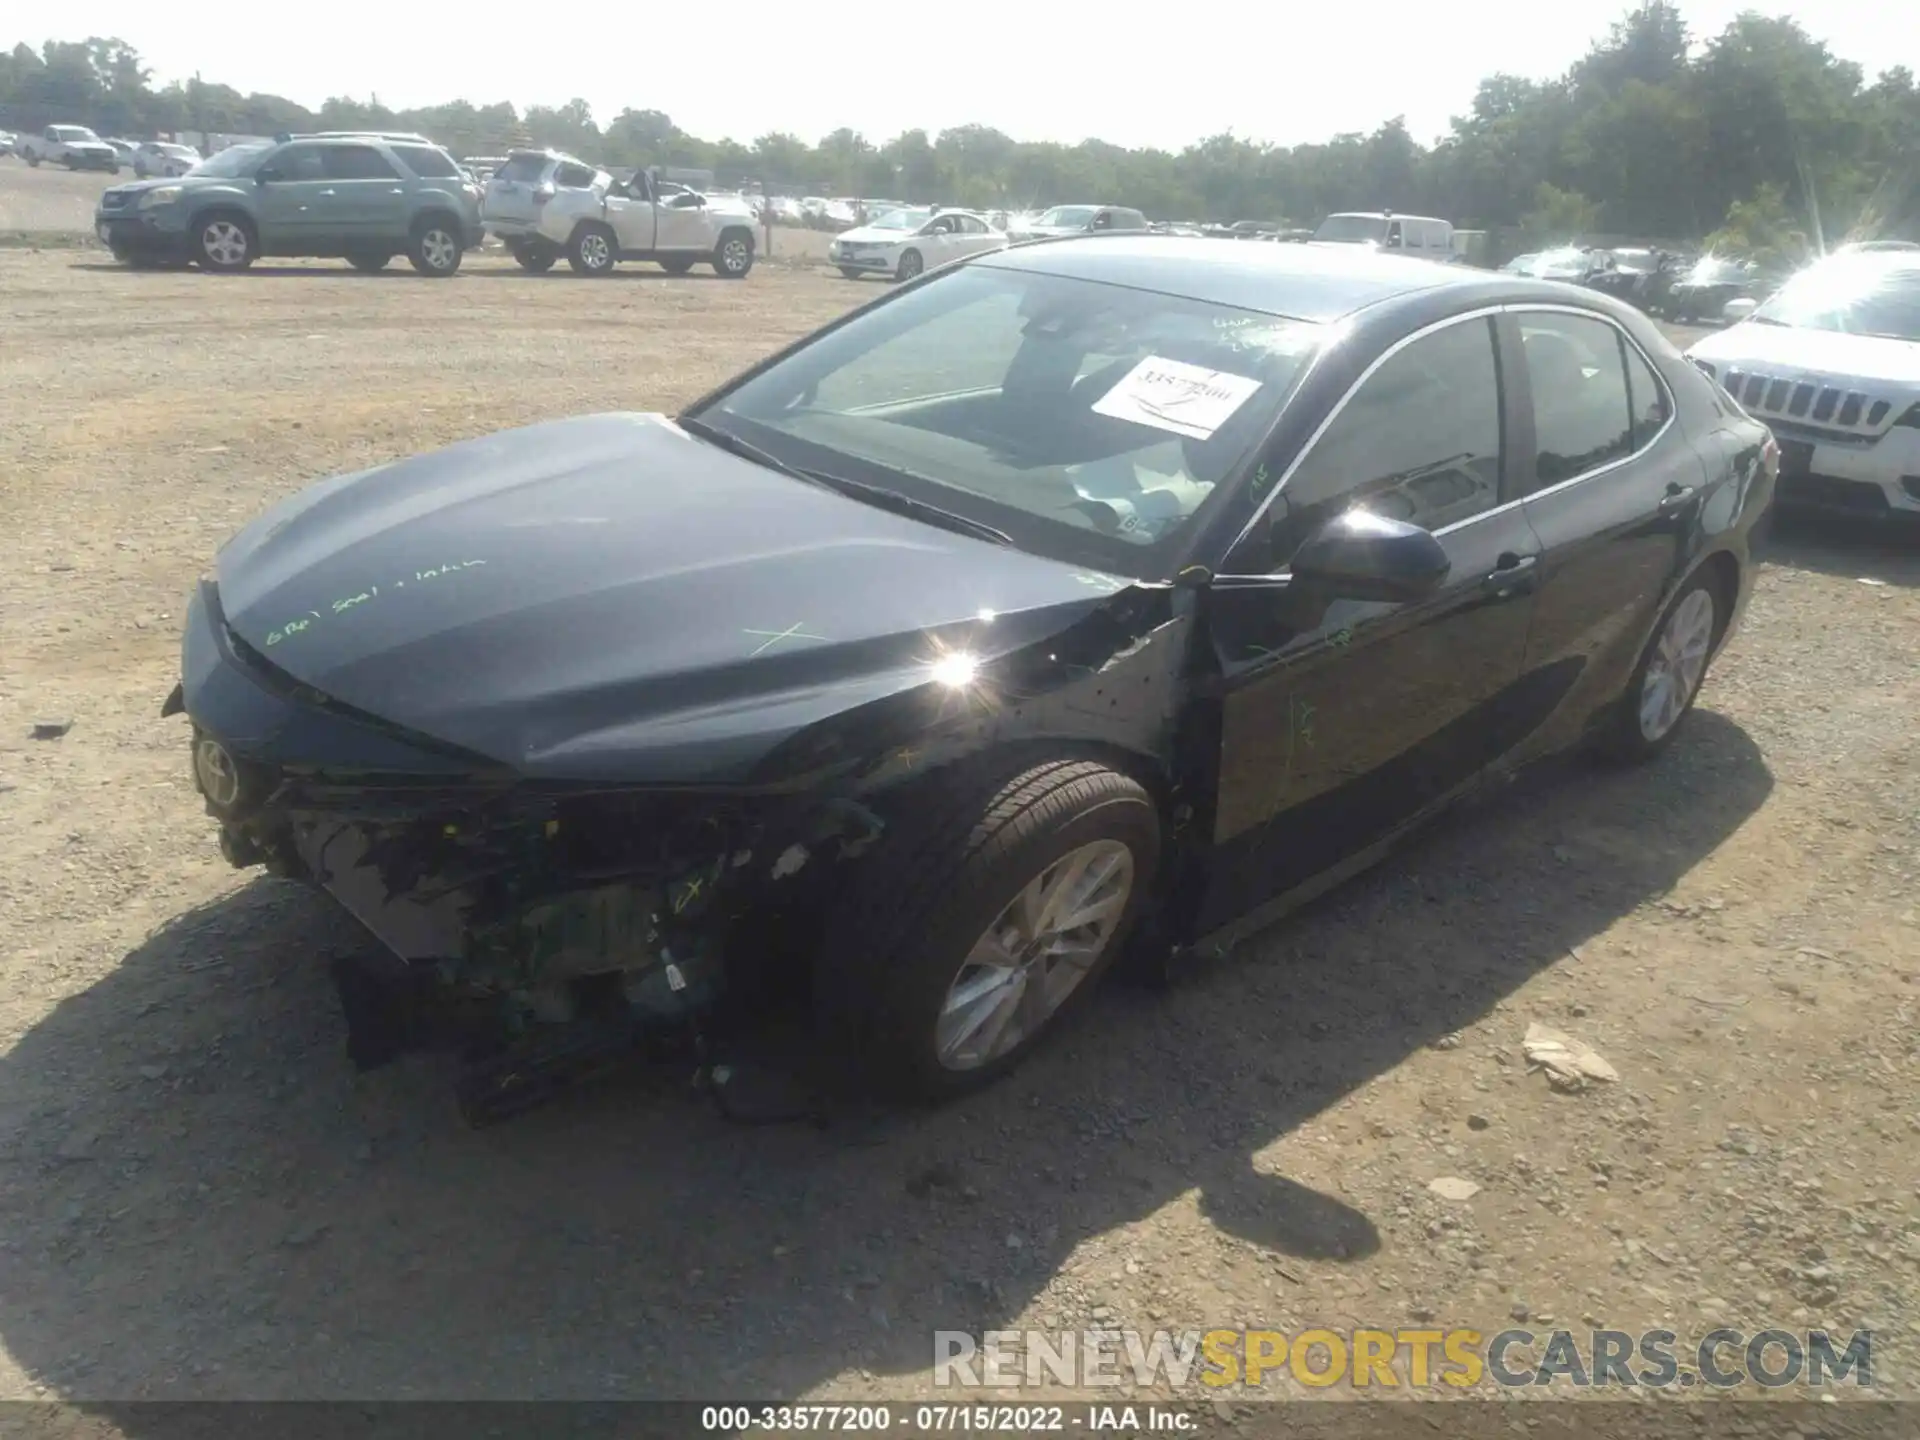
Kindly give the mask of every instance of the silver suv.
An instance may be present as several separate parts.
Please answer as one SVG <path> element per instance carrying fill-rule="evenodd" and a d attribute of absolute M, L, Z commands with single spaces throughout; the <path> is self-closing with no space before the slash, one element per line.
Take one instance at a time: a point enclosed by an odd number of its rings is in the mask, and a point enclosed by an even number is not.
<path fill-rule="evenodd" d="M 340 257 L 363 271 L 377 271 L 403 253 L 419 273 L 440 278 L 457 272 L 464 251 L 480 243 L 479 190 L 443 148 L 414 133 L 325 132 L 233 146 L 219 152 L 181 176 L 117 186 L 103 192 L 96 213 L 96 232 L 117 258 L 134 265 L 187 261 L 211 271 L 243 270 L 261 256 Z"/>
<path fill-rule="evenodd" d="M 520 265 L 533 273 L 545 272 L 563 257 L 576 272 L 592 275 L 608 274 L 620 260 L 653 261 L 672 274 L 686 274 L 695 264 L 708 263 L 723 278 L 744 279 L 755 261 L 755 216 L 744 203 L 723 197 L 709 197 L 640 172 L 619 183 L 607 172 L 556 151 L 515 151 L 489 178 L 481 207 L 486 232 L 501 240 Z"/>

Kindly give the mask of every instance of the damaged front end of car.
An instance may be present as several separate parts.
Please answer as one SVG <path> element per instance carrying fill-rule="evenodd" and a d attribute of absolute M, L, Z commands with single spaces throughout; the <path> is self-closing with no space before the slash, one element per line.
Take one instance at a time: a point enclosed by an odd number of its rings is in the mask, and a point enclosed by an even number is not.
<path fill-rule="evenodd" d="M 471 785 L 262 768 L 228 760 L 242 783 L 223 791 L 219 741 L 197 735 L 194 766 L 229 862 L 317 885 L 357 918 L 382 945 L 334 962 L 351 1058 L 365 1070 L 420 1048 L 457 1049 L 465 1062 L 458 1088 L 463 1110 L 476 1124 L 503 1117 L 641 1051 L 705 1062 L 707 1022 L 728 998 L 728 981 L 744 972 L 734 952 L 749 928 L 757 943 L 781 917 L 808 914 L 831 867 L 871 847 L 884 828 L 879 816 L 848 794 L 744 795 L 691 791 L 557 789 L 475 777 Z"/>

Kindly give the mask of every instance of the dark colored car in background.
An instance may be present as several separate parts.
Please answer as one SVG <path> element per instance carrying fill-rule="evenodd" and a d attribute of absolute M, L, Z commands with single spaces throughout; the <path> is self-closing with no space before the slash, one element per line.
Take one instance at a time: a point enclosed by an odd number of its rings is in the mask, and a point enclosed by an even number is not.
<path fill-rule="evenodd" d="M 1677 323 L 1705 322 L 1719 323 L 1726 304 L 1736 299 L 1763 299 L 1777 284 L 1754 262 L 1709 255 L 1698 260 L 1672 283 L 1660 312 Z"/>
<path fill-rule="evenodd" d="M 1566 287 L 1353 250 L 1120 235 L 1018 246 L 928 274 L 760 363 L 677 418 L 617 413 L 538 424 L 323 482 L 266 513 L 228 542 L 187 609 L 181 682 L 163 709 L 191 717 L 191 763 L 229 860 L 324 887 L 387 945 L 338 972 L 354 1055 L 374 1064 L 423 1034 L 462 1036 L 468 1115 L 492 1119 L 572 1066 L 650 1034 L 698 1032 L 710 1059 L 732 1009 L 800 976 L 828 1057 L 884 1088 L 936 1098 L 984 1084 L 1029 1051 L 1121 955 L 1158 966 L 1237 939 L 1362 866 L 1486 778 L 1576 744 L 1643 759 L 1670 743 L 1752 591 L 1754 528 L 1768 509 L 1778 461 L 1769 435 L 1630 307 Z"/>
<path fill-rule="evenodd" d="M 1666 251 L 1651 248 L 1627 247 L 1607 251 L 1604 267 L 1591 273 L 1585 282 L 1589 287 L 1651 313 L 1664 304 L 1675 279 L 1692 268 L 1693 262 Z"/>

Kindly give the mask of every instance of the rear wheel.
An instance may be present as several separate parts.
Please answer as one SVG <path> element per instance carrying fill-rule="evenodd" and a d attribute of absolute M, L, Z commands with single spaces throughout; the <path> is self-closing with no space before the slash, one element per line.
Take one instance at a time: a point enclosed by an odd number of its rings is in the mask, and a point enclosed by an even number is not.
<path fill-rule="evenodd" d="M 917 249 L 909 249 L 902 254 L 897 266 L 896 277 L 899 282 L 910 281 L 924 272 L 924 258 Z"/>
<path fill-rule="evenodd" d="M 1648 760 L 1669 745 L 1697 699 L 1717 640 L 1725 624 L 1729 602 L 1712 574 L 1694 576 L 1678 593 L 1662 615 L 1626 689 L 1599 739 L 1602 753 L 1619 761 Z"/>
<path fill-rule="evenodd" d="M 521 244 L 511 247 L 512 256 L 518 265 L 528 272 L 537 274 L 549 271 L 559 258 L 557 251 L 545 245 Z"/>
<path fill-rule="evenodd" d="M 375 273 L 384 269 L 393 257 L 389 253 L 377 251 L 359 251 L 348 254 L 347 259 L 352 267 L 364 273 Z"/>
<path fill-rule="evenodd" d="M 599 276 L 608 274 L 613 270 L 617 257 L 616 241 L 612 231 L 604 225 L 583 225 L 575 234 L 569 248 L 568 259 L 570 266 L 576 273 Z"/>
<path fill-rule="evenodd" d="M 1154 878 L 1161 840 L 1155 803 L 1135 780 L 1093 760 L 1057 759 L 1014 769 L 967 766 L 932 778 L 911 796 L 878 848 L 858 865 L 830 918 L 816 973 L 815 1004 L 834 1053 L 858 1058 L 863 1081 L 902 1089 L 921 1098 L 943 1098 L 982 1086 L 1013 1066 L 1093 989 L 1116 955 Z"/>
<path fill-rule="evenodd" d="M 441 218 L 431 216 L 417 222 L 409 239 L 407 254 L 412 267 L 419 273 L 434 278 L 447 278 L 457 272 L 460 266 L 463 250 L 461 237 L 451 223 Z"/>

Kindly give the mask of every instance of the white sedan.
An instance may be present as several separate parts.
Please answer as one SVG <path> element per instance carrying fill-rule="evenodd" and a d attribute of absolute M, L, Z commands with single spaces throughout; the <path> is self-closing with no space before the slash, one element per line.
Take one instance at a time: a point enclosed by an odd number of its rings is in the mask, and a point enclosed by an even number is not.
<path fill-rule="evenodd" d="M 1009 237 L 972 211 L 911 209 L 892 210 L 868 224 L 840 234 L 830 247 L 828 259 L 847 279 L 878 273 L 906 281 L 948 262 L 1008 245 Z"/>

